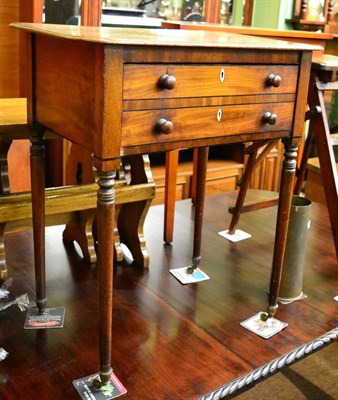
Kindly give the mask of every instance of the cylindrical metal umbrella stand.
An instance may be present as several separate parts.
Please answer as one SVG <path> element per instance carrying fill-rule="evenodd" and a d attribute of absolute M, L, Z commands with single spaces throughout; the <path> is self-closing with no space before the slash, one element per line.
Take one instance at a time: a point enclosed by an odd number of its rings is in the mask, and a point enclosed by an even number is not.
<path fill-rule="evenodd" d="M 311 201 L 303 197 L 297 196 L 293 196 L 292 200 L 286 247 L 282 273 L 281 282 L 279 293 L 279 300 L 284 301 L 293 301 L 302 298 L 303 294 L 302 290 L 306 251 L 308 233 L 310 226 L 310 221 Z"/>

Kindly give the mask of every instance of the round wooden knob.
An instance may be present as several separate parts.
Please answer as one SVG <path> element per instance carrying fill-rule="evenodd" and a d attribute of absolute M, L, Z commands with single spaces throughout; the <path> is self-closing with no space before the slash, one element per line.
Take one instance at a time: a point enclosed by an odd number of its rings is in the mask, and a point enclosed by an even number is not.
<path fill-rule="evenodd" d="M 158 85 L 160 89 L 164 89 L 171 90 L 175 88 L 176 86 L 176 81 L 177 83 L 175 76 L 167 74 L 163 74 L 165 75 L 161 76 L 158 82 Z"/>
<path fill-rule="evenodd" d="M 262 122 L 265 124 L 274 125 L 276 123 L 277 119 L 277 115 L 273 113 L 269 112 L 267 112 L 263 115 Z"/>
<path fill-rule="evenodd" d="M 270 86 L 276 87 L 276 88 L 280 86 L 281 84 L 282 79 L 280 75 L 270 74 L 267 79 L 267 85 Z"/>
<path fill-rule="evenodd" d="M 169 134 L 173 131 L 174 127 L 173 123 L 170 121 L 163 118 L 158 120 L 155 126 L 155 129 L 157 133 Z"/>

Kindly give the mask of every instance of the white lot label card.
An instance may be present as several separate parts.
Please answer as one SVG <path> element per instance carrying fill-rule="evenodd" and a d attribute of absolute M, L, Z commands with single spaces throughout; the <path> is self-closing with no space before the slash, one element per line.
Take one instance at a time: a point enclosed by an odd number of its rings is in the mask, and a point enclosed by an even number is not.
<path fill-rule="evenodd" d="M 286 327 L 288 324 L 272 317 L 267 319 L 266 321 L 261 320 L 261 316 L 262 312 L 259 313 L 240 323 L 240 325 L 265 339 L 269 338 L 276 334 Z"/>
<path fill-rule="evenodd" d="M 219 235 L 233 242 L 236 242 L 250 238 L 252 235 L 241 230 L 237 229 L 236 229 L 234 234 L 230 234 L 229 235 L 228 230 L 226 230 L 218 232 Z"/>
<path fill-rule="evenodd" d="M 182 284 L 195 283 L 206 280 L 210 279 L 210 277 L 197 267 L 194 272 L 190 274 L 188 273 L 187 272 L 187 267 L 181 267 L 183 268 L 172 269 L 171 268 L 170 273 L 182 283 Z"/>

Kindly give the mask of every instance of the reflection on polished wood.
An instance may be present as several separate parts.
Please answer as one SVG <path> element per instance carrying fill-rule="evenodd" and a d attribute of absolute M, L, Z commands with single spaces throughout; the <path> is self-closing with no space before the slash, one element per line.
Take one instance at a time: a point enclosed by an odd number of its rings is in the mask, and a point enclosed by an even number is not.
<path fill-rule="evenodd" d="M 172 247 L 162 244 L 163 205 L 151 207 L 145 225 L 145 234 L 151 261 L 148 271 L 133 264 L 118 263 L 114 271 L 114 294 L 113 341 L 112 358 L 115 373 L 128 390 L 125 399 L 160 400 L 190 400 L 195 399 L 320 336 L 338 326 L 338 308 L 334 299 L 338 282 L 335 252 L 326 207 L 314 203 L 312 209 L 312 225 L 309 233 L 303 290 L 308 295 L 307 299 L 279 307 L 278 318 L 290 324 L 285 330 L 266 341 L 241 327 L 240 322 L 265 308 L 272 255 L 276 214 L 276 206 L 241 215 L 241 228 L 252 234 L 252 238 L 234 244 L 227 241 L 216 233 L 228 227 L 231 216 L 223 211 L 236 200 L 237 192 L 207 196 L 205 202 L 201 267 L 212 279 L 195 285 L 181 285 L 168 271 L 191 261 L 193 238 L 193 210 L 190 200 L 178 201 L 175 214 L 178 219 Z M 0 399 L 7 400 L 18 398 L 34 398 L 38 390 L 40 400 L 67 400 L 79 398 L 71 381 L 94 372 L 97 365 L 99 338 L 97 330 L 97 267 L 84 262 L 71 246 L 62 244 L 63 225 L 46 229 L 47 282 L 50 306 L 66 306 L 65 327 L 59 330 L 23 330 L 25 315 L 15 306 L 0 313 L 1 345 L 9 354 L 8 358 L 0 363 Z M 27 292 L 33 300 L 34 274 L 31 231 L 6 236 L 9 270 L 14 282 L 10 289 L 13 296 Z M 248 201 L 255 201 L 270 194 L 249 190 L 247 196 Z"/>

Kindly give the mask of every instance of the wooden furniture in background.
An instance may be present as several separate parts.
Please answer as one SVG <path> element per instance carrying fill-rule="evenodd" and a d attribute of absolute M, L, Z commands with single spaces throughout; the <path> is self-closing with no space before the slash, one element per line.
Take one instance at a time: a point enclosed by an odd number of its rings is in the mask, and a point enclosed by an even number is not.
<path fill-rule="evenodd" d="M 0 6 L 0 29 L 1 33 L 0 50 L 0 124 L 8 120 L 9 116 L 14 114 L 16 108 L 15 104 L 20 104 L 25 101 L 27 89 L 27 82 L 24 81 L 22 72 L 21 57 L 26 51 L 26 47 L 20 32 L 10 29 L 9 24 L 16 21 L 37 22 L 42 22 L 42 6 L 43 0 L 2 0 Z M 8 157 L 9 167 L 10 171 L 17 170 L 11 181 L 11 192 L 17 192 L 24 191 L 30 189 L 30 180 L 29 159 L 27 156 L 27 150 L 30 144 L 28 140 L 16 141 L 11 146 Z M 8 145 L 1 141 L 0 146 L 2 149 Z M 19 112 L 18 116 L 13 118 L 21 119 L 24 117 Z"/>
<path fill-rule="evenodd" d="M 332 12 L 334 1 L 332 0 L 328 0 L 313 2 L 312 1 L 313 5 L 309 3 L 309 0 L 294 0 L 294 4 L 293 15 L 292 19 L 289 19 L 286 21 L 292 23 L 295 29 L 309 31 L 314 31 L 323 30 L 328 23 L 332 22 Z M 317 6 L 317 9 L 311 9 L 315 6 Z"/>
<path fill-rule="evenodd" d="M 220 21 L 221 4 L 221 0 L 204 0 L 204 21 L 208 23 L 213 23 L 218 24 L 222 21 Z M 245 0 L 243 8 L 243 26 L 249 26 L 251 25 L 253 10 L 254 0 Z M 229 3 L 231 9 L 235 0 L 230 0 Z"/>
<path fill-rule="evenodd" d="M 306 140 L 301 164 L 297 175 L 297 179 L 295 187 L 295 194 L 299 194 L 302 188 L 308 159 L 311 151 L 312 143 L 315 139 L 318 152 L 319 161 L 321 167 L 324 190 L 331 223 L 332 232 L 336 250 L 337 257 L 338 259 L 338 177 L 335 157 L 331 140 L 331 134 L 325 107 L 324 92 L 328 90 L 338 91 L 338 83 L 336 80 L 336 76 L 338 69 L 338 57 L 327 55 L 324 56 L 315 58 L 312 62 L 311 74 L 308 98 L 309 109 L 308 116 L 310 122 L 309 131 Z"/>
<path fill-rule="evenodd" d="M 19 0 L 15 0 L 11 1 L 9 0 L 1 4 L 0 11 L 1 40 L 0 42 L 0 98 L 20 98 L 20 82 L 19 59 L 20 55 L 19 42 L 20 33 L 12 30 L 7 26 L 14 21 L 19 21 Z"/>

